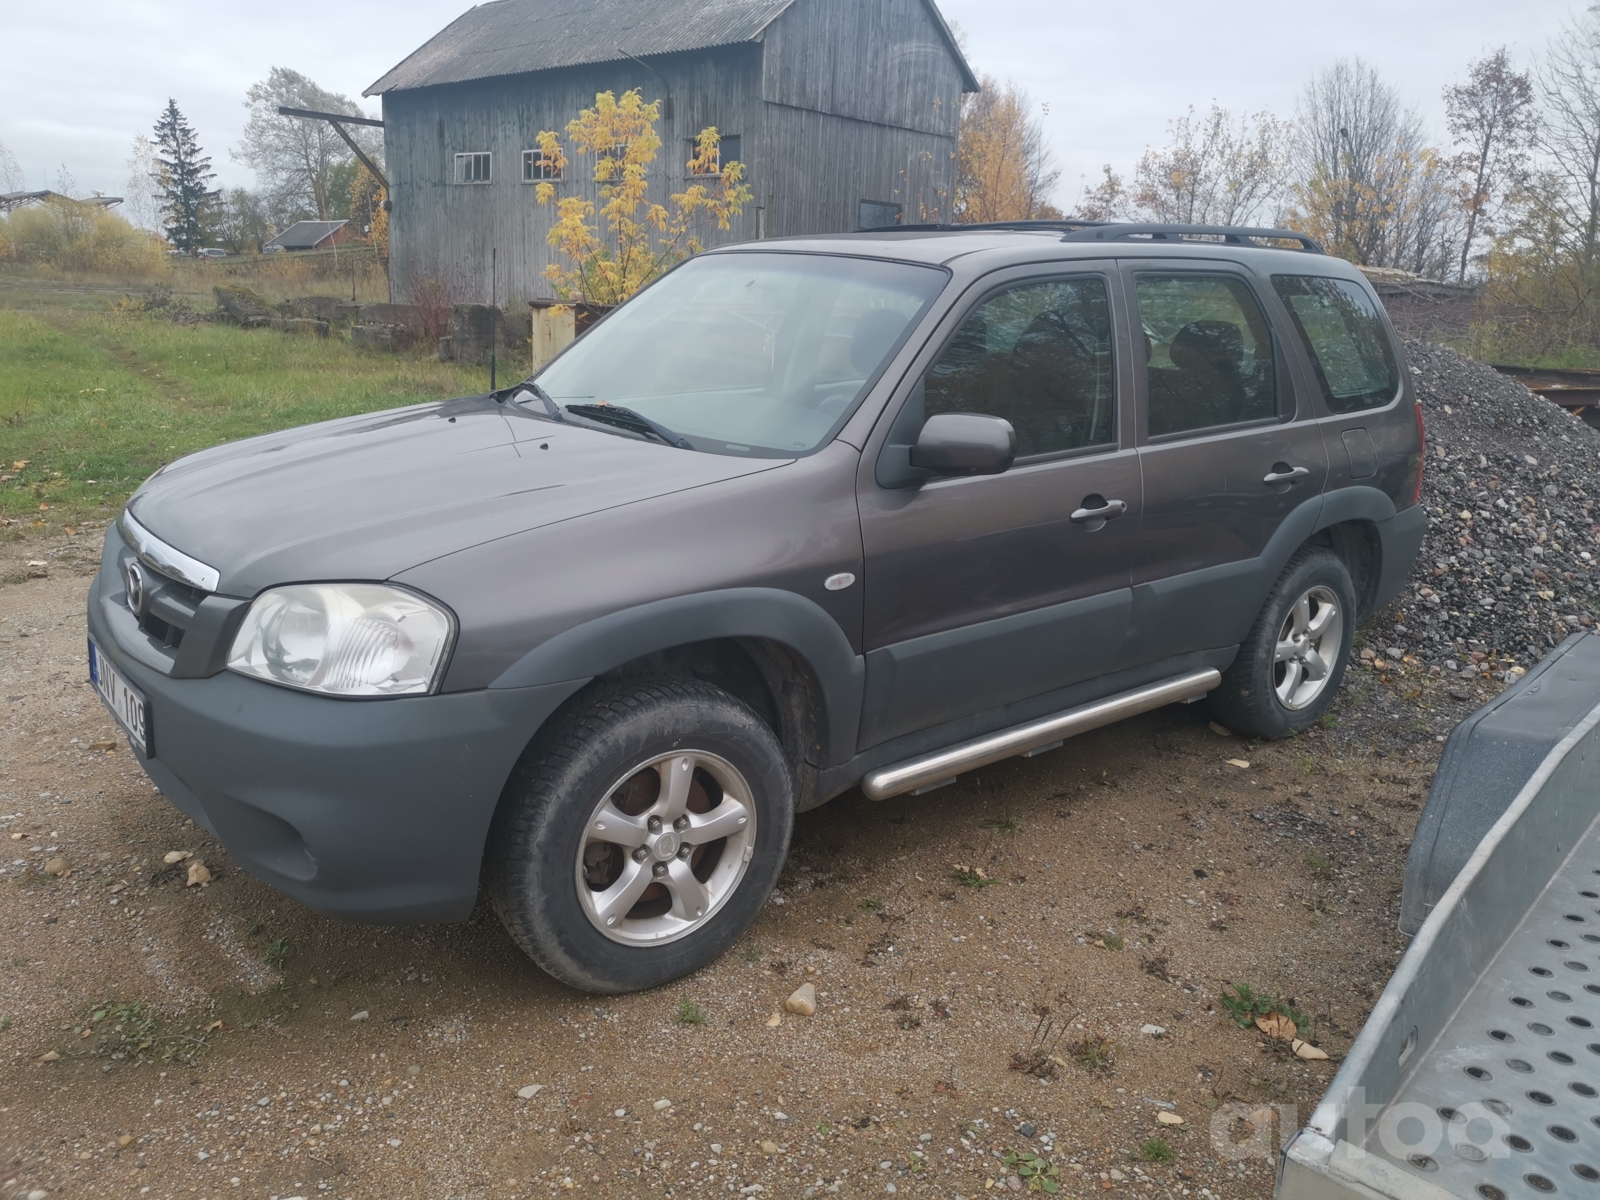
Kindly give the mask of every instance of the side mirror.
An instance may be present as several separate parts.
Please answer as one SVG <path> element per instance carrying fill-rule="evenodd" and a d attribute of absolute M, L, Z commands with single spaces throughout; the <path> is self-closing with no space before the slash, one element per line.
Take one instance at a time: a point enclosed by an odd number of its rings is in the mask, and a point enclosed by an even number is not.
<path fill-rule="evenodd" d="M 911 466 L 938 476 L 1000 475 L 1011 468 L 1016 456 L 1017 438 L 1013 426 L 1003 418 L 975 413 L 940 413 L 927 418 L 909 456 Z"/>

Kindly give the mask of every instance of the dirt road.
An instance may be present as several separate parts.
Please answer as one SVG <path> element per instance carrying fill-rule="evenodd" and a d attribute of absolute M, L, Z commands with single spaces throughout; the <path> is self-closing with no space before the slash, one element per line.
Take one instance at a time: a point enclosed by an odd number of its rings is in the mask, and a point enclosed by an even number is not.
<path fill-rule="evenodd" d="M 435 1197 L 807 1195 L 976 1196 L 1018 1174 L 1002 1157 L 1020 1150 L 1054 1165 L 1062 1192 L 1230 1200 L 1271 1194 L 1271 1164 L 1232 1105 L 1310 1109 L 1403 949 L 1394 926 L 1405 847 L 1452 713 L 1429 708 L 1441 683 L 1405 699 L 1370 670 L 1345 689 L 1334 726 L 1293 742 L 1258 745 L 1210 730 L 1203 705 L 1173 707 L 1072 742 L 1054 754 L 996 765 L 927 796 L 874 805 L 853 794 L 801 819 L 782 889 L 734 951 L 702 973 L 655 992 L 603 1001 L 562 989 L 524 960 L 484 909 L 464 926 L 396 929 L 344 925 L 312 914 L 249 877 L 150 786 L 85 680 L 82 609 L 88 568 L 61 553 L 41 577 L 0 587 L 0 1197 Z M 1333 1060 L 1311 1063 L 1229 1020 L 1218 999 L 1227 981 L 1292 998 Z M 819 992 L 816 1016 L 774 1015 L 805 980 Z M 212 882 L 186 887 L 190 862 L 203 861 Z"/>

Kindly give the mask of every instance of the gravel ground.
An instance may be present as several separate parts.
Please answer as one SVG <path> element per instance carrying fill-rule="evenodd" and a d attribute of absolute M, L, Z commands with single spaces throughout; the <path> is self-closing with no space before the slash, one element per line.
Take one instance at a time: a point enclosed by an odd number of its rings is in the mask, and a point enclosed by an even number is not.
<path fill-rule="evenodd" d="M 1320 1096 L 1404 948 L 1394 926 L 1406 847 L 1446 732 L 1551 643 L 1594 619 L 1588 481 L 1598 458 L 1594 432 L 1479 366 L 1434 347 L 1410 345 L 1430 427 L 1429 534 L 1415 588 L 1363 632 L 1362 656 L 1322 727 L 1296 740 L 1260 745 L 1210 727 L 1204 705 L 1176 706 L 1075 740 L 1054 754 L 996 765 L 927 796 L 871 805 L 854 793 L 801 818 L 781 891 L 731 954 L 691 978 L 651 993 L 599 1001 L 559 987 L 522 958 L 486 910 L 462 926 L 397 929 L 343 925 L 308 912 L 248 876 L 150 786 L 83 678 L 82 604 L 103 530 L 83 528 L 68 542 L 0 541 L 0 548 L 0 921 L 0 1200 L 24 1197 L 409 1197 L 918 1195 L 967 1198 L 1021 1183 L 1003 1156 L 1026 1151 L 1055 1167 L 1063 1193 L 1228 1200 L 1270 1196 L 1273 1164 L 1261 1141 L 1283 1104 L 1303 1118 Z M 1232 982 L 1286 997 L 1310 1018 L 1309 1037 L 1334 1057 L 1308 1062 L 1225 1017 L 1218 996 Z M 804 981 L 818 990 L 816 1016 L 783 1013 L 784 998 Z M 212 881 L 185 886 L 196 860 Z"/>
<path fill-rule="evenodd" d="M 1391 646 L 1458 679 L 1480 672 L 1503 678 L 1507 669 L 1530 666 L 1573 631 L 1593 627 L 1600 605 L 1594 569 L 1600 534 L 1593 511 L 1600 457 L 1600 431 L 1482 364 L 1437 346 L 1408 340 L 1405 348 L 1423 405 L 1428 430 L 1429 458 L 1423 493 L 1430 525 L 1408 595 L 1369 632 L 1385 651 Z"/>
<path fill-rule="evenodd" d="M 72 545 L 37 554 L 46 576 L 0 587 L 0 844 L 8 845 L 0 883 L 0 1197 L 434 1197 L 808 1195 L 976 1196 L 1012 1177 L 1001 1156 L 1026 1149 L 1057 1167 L 1063 1192 L 1222 1200 L 1270 1195 L 1273 1166 L 1247 1139 L 1281 1104 L 1309 1113 L 1403 949 L 1394 925 L 1405 846 L 1439 749 L 1429 733 L 1393 737 L 1389 720 L 1363 733 L 1355 711 L 1383 695 L 1443 729 L 1462 712 L 1424 675 L 1420 700 L 1403 701 L 1410 679 L 1371 671 L 1339 701 L 1344 720 L 1295 741 L 1260 746 L 1210 729 L 1203 705 L 1175 707 L 1075 740 L 1060 752 L 992 767 L 928 796 L 874 805 L 851 795 L 801 819 L 782 890 L 731 954 L 693 977 L 651 993 L 600 1001 L 560 988 L 523 959 L 486 911 L 464 925 L 393 930 L 321 919 L 253 880 L 150 787 L 83 678 L 82 604 L 93 554 Z M 1227 980 L 1293 998 L 1332 1061 L 1308 1062 L 1227 1020 L 1217 1000 Z M 817 1015 L 772 1017 L 802 981 L 818 989 Z M 979 867 L 994 886 L 963 886 L 956 866 Z M 212 873 L 208 886 L 184 886 L 194 859 Z"/>

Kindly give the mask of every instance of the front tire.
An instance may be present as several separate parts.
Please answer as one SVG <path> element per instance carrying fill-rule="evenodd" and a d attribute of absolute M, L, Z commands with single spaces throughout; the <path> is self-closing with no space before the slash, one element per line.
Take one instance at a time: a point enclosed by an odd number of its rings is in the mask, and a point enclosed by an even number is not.
<path fill-rule="evenodd" d="M 585 991 L 613 994 L 651 988 L 692 972 L 723 953 L 752 922 L 775 885 L 788 851 L 794 812 L 792 777 L 776 736 L 749 706 L 719 689 L 698 680 L 670 678 L 600 686 L 582 695 L 535 738 L 508 784 L 492 829 L 486 868 L 487 895 L 511 936 L 548 974 Z"/>
<path fill-rule="evenodd" d="M 1348 568 L 1329 550 L 1308 546 L 1294 555 L 1273 587 L 1253 627 L 1219 685 L 1208 698 L 1212 713 L 1220 722 L 1240 732 L 1268 738 L 1284 737 L 1311 727 L 1332 703 L 1348 664 L 1357 607 Z"/>

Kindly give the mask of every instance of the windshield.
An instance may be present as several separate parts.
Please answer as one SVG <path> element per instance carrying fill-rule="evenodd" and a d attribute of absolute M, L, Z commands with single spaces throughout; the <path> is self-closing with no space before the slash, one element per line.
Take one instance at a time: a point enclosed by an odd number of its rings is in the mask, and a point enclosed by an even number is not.
<path fill-rule="evenodd" d="M 560 406 L 607 404 L 627 408 L 688 440 L 694 449 L 745 455 L 786 457 L 815 450 L 842 423 L 948 277 L 941 269 L 877 260 L 813 254 L 735 253 L 694 258 L 639 295 L 590 331 L 535 378 Z"/>

